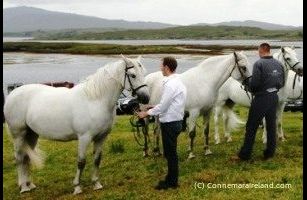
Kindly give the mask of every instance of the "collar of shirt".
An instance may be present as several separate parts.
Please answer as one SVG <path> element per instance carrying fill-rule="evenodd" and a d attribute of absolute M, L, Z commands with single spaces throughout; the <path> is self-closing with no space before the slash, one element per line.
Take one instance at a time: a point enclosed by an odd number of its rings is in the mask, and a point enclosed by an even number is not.
<path fill-rule="evenodd" d="M 171 74 L 171 75 L 164 78 L 163 83 L 163 84 L 167 83 L 170 79 L 177 77 L 177 74 Z"/>
<path fill-rule="evenodd" d="M 274 57 L 272 56 L 264 56 L 260 58 L 264 59 L 270 59 Z"/>

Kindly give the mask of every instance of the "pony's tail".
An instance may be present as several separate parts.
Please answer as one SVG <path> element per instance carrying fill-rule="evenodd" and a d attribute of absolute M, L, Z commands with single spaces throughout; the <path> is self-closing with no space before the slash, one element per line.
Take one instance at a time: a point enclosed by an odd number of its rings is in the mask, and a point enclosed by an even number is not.
<path fill-rule="evenodd" d="M 240 119 L 237 116 L 234 112 L 232 112 L 234 111 L 226 106 L 224 106 L 223 109 L 223 113 L 224 117 L 227 117 L 228 119 L 226 123 L 226 126 L 227 130 L 235 130 L 241 125 L 245 123 Z"/>
<path fill-rule="evenodd" d="M 39 169 L 42 168 L 43 168 L 44 164 L 44 159 L 45 157 L 43 152 L 37 147 L 34 149 L 33 149 L 27 144 L 25 144 L 24 147 L 24 152 L 29 156 L 31 164 Z"/>

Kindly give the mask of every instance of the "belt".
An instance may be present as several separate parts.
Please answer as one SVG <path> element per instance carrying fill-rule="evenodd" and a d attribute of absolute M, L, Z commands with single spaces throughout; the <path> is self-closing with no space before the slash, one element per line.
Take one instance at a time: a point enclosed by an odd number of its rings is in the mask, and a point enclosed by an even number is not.
<path fill-rule="evenodd" d="M 278 89 L 274 87 L 275 88 L 269 88 L 265 90 L 270 93 L 278 91 Z"/>

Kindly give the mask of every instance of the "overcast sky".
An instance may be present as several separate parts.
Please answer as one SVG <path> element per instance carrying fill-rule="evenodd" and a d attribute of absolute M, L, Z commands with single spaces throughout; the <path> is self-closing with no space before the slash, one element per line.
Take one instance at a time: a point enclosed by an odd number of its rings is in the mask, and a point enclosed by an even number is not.
<path fill-rule="evenodd" d="M 122 19 L 132 21 L 151 21 L 176 24 L 181 25 L 185 25 L 197 23 L 215 23 L 225 21 L 242 20 L 254 20 L 287 25 L 303 26 L 303 0 L 3 0 L 3 8 L 19 6 L 28 6 L 41 8 L 54 11 L 73 13 L 111 19 Z"/>

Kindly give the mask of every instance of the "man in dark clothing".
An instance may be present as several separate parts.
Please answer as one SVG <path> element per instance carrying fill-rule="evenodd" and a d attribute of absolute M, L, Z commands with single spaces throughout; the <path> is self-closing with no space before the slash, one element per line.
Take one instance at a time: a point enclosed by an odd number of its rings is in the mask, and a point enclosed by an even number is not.
<path fill-rule="evenodd" d="M 248 119 L 246 125 L 246 130 L 244 143 L 239 152 L 238 155 L 231 158 L 233 160 L 248 160 L 251 158 L 252 150 L 257 130 L 264 116 L 266 121 L 267 137 L 267 143 L 266 148 L 263 154 L 265 160 L 269 158 L 273 157 L 276 147 L 276 110 L 278 101 L 278 97 L 277 93 L 280 88 L 284 86 L 284 73 L 282 64 L 277 60 L 272 57 L 270 53 L 270 44 L 264 43 L 259 46 L 258 51 L 260 59 L 254 63 L 252 77 L 244 81 L 243 83 L 254 96 L 249 110 Z"/>

